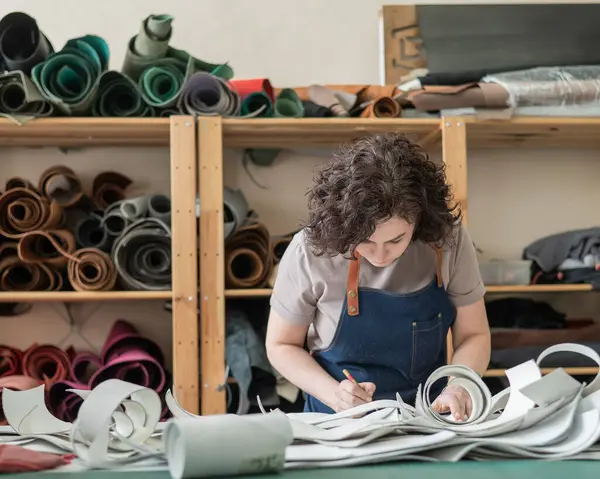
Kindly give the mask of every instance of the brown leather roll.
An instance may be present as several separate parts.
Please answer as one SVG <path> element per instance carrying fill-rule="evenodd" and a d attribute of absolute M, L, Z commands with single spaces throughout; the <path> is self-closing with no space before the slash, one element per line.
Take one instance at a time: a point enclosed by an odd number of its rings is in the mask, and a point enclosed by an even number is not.
<path fill-rule="evenodd" d="M 66 166 L 58 165 L 48 169 L 41 174 L 38 188 L 41 193 L 52 200 L 55 200 L 61 207 L 68 207 L 77 203 L 83 195 L 81 180 L 75 172 Z"/>
<path fill-rule="evenodd" d="M 390 97 L 380 97 L 370 104 L 367 107 L 361 114 L 361 117 L 390 118 L 396 118 L 400 116 L 402 109 L 399 103 L 394 99 Z"/>
<path fill-rule="evenodd" d="M 269 233 L 265 226 L 260 223 L 256 223 L 238 229 L 230 238 L 225 246 L 226 265 L 225 276 L 227 288 L 243 288 L 262 287 L 266 286 L 273 268 L 273 252 Z"/>
<path fill-rule="evenodd" d="M 8 190 L 16 188 L 24 188 L 32 190 L 37 192 L 37 188 L 29 181 L 25 179 L 18 177 L 14 177 L 7 180 L 5 190 Z"/>
<path fill-rule="evenodd" d="M 0 287 L 2 291 L 59 291 L 62 287 L 62 277 L 56 272 L 51 270 L 43 264 L 32 264 L 23 262 L 18 256 L 14 255 L 5 258 L 0 261 Z"/>
<path fill-rule="evenodd" d="M 63 209 L 56 201 L 52 201 L 39 195 L 35 191 L 25 188 L 19 187 L 6 191 L 0 198 L 0 233 L 6 237 L 11 238 L 18 238 L 29 232 L 42 229 L 44 230 L 55 229 L 60 226 L 63 216 Z"/>
<path fill-rule="evenodd" d="M 69 258 L 63 253 L 73 254 L 76 251 L 76 242 L 73 233 L 67 230 L 57 230 L 41 231 L 39 230 L 27 233 L 20 238 L 18 245 L 18 256 L 23 262 L 37 264 L 42 263 L 53 269 L 61 269 L 66 267 Z M 57 250 L 56 244 L 59 245 L 62 251 Z"/>
<path fill-rule="evenodd" d="M 98 249 L 94 248 L 86 248 L 76 251 L 68 265 L 68 278 L 73 288 L 77 291 L 105 291 L 112 290 L 116 284 L 117 276 L 117 272 L 114 264 L 110 256 Z"/>
<path fill-rule="evenodd" d="M 125 198 L 125 189 L 132 183 L 131 179 L 117 172 L 105 172 L 96 176 L 94 180 L 92 189 L 94 202 L 98 208 L 103 210 L 112 204 L 121 201 Z"/>
<path fill-rule="evenodd" d="M 365 101 L 372 101 L 361 113 L 361 117 L 394 118 L 399 117 L 401 113 L 401 107 L 398 101 L 393 98 L 394 93 L 396 89 L 395 84 L 379 89 L 377 96 L 372 95 L 372 93 L 367 91 L 363 93 L 362 98 Z"/>

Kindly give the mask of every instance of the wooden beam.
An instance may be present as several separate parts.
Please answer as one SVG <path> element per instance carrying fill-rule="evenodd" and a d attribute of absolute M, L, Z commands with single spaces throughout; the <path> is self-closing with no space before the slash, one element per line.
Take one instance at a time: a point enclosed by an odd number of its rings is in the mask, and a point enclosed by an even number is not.
<path fill-rule="evenodd" d="M 455 201 L 459 203 L 463 213 L 463 221 L 466 226 L 467 222 L 467 215 L 468 211 L 467 196 L 467 153 L 466 132 L 465 123 L 463 119 L 459 117 L 446 117 L 441 119 L 442 140 L 443 160 L 446 165 L 447 180 L 452 187 Z"/>
<path fill-rule="evenodd" d="M 422 43 L 419 30 L 416 5 L 387 5 L 382 7 L 382 20 L 383 28 L 385 84 L 398 84 L 402 76 L 417 68 L 426 68 L 427 64 L 422 49 Z"/>
<path fill-rule="evenodd" d="M 441 138 L 441 132 L 440 128 L 436 128 L 436 129 L 428 133 L 419 139 L 417 142 L 425 151 L 435 145 Z"/>
<path fill-rule="evenodd" d="M 188 411 L 195 414 L 199 412 L 198 335 L 198 300 L 197 287 L 198 281 L 197 258 L 197 224 L 195 212 L 196 184 L 196 135 L 193 116 L 172 116 L 170 120 L 171 182 L 172 218 L 172 266 L 173 276 L 172 283 L 173 363 L 174 393 L 179 403 Z"/>
<path fill-rule="evenodd" d="M 455 201 L 459 203 L 463 214 L 463 222 L 466 226 L 467 220 L 467 154 L 466 131 L 464 120 L 458 117 L 441 118 L 442 144 L 443 160 L 447 169 L 447 181 L 451 185 L 453 192 Z M 451 330 L 447 337 L 447 362 L 451 363 L 453 355 L 453 344 Z"/>
<path fill-rule="evenodd" d="M 225 382 L 225 318 L 224 271 L 224 229 L 223 206 L 223 145 L 222 122 L 220 117 L 198 119 L 199 190 L 200 200 L 200 261 L 202 265 L 200 276 L 201 320 L 201 375 L 202 393 L 201 410 L 203 415 L 214 414 L 224 414 L 226 410 L 226 400 L 223 386 Z"/>

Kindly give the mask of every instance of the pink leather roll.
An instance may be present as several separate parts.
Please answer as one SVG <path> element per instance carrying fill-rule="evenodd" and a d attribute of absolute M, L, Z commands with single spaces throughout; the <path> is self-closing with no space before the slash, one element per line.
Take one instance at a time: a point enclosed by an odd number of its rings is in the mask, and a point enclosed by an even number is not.
<path fill-rule="evenodd" d="M 21 391 L 31 389 L 36 387 L 40 385 L 42 382 L 34 378 L 29 377 L 22 375 L 14 375 L 0 378 L 0 425 L 7 425 L 6 419 L 3 412 L 1 401 L 2 396 L 1 394 L 4 387 L 6 387 L 12 390 Z"/>
<path fill-rule="evenodd" d="M 134 326 L 123 320 L 118 320 L 114 323 L 102 350 L 101 357 L 102 367 L 93 375 L 88 384 L 92 389 L 101 382 L 111 378 L 115 378 L 141 385 L 161 392 L 166 384 L 166 374 L 164 368 L 164 358 L 160 347 L 154 342 L 139 335 Z"/>
<path fill-rule="evenodd" d="M 164 364 L 164 356 L 159 346 L 154 342 L 141 336 L 133 325 L 121 319 L 115 322 L 108 336 L 101 353 L 101 361 L 104 365 L 121 355 L 129 351 L 144 351 L 162 365 Z"/>
<path fill-rule="evenodd" d="M 79 352 L 74 357 L 71 363 L 70 374 L 71 379 L 80 384 L 88 384 L 93 375 L 102 365 L 100 358 L 96 354 L 89 352 Z"/>
<path fill-rule="evenodd" d="M 72 392 L 66 391 L 69 389 L 80 389 L 89 390 L 89 385 L 71 381 L 57 381 L 50 386 L 47 396 L 47 405 L 52 414 L 63 421 L 74 422 L 77 417 L 78 412 L 83 400 L 80 396 Z"/>
<path fill-rule="evenodd" d="M 166 384 L 166 377 L 163 365 L 153 357 L 144 351 L 133 348 L 116 356 L 97 371 L 90 380 L 89 386 L 92 389 L 102 382 L 109 379 L 114 378 L 129 382 L 153 389 L 158 392 L 162 391 Z"/>
<path fill-rule="evenodd" d="M 21 350 L 8 346 L 0 345 L 0 378 L 8 376 L 18 375 L 22 373 L 22 362 L 23 354 Z"/>

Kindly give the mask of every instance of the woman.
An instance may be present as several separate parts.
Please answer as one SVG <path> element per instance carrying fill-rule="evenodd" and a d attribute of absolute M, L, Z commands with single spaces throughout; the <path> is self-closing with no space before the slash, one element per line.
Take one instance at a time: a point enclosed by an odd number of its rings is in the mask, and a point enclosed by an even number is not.
<path fill-rule="evenodd" d="M 431 162 L 416 144 L 398 134 L 384 134 L 360 139 L 338 151 L 316 174 L 309 196 L 309 217 L 305 228 L 295 235 L 280 263 L 272 297 L 266 344 L 269 358 L 274 368 L 307 394 L 305 411 L 333 413 L 377 399 L 394 399 L 398 392 L 405 402 L 414 402 L 417 388 L 436 369 L 446 363 L 446 335 L 451 329 L 454 351 L 452 363 L 466 365 L 481 374 L 487 369 L 490 353 L 490 335 L 484 304 L 484 291 L 473 243 L 463 225 L 458 206 L 452 204 L 451 190 L 446 181 L 444 167 Z M 433 407 L 440 412 L 449 412 L 460 421 L 471 412 L 471 401 L 467 391 L 450 380 L 447 385 L 438 381 Z M 357 383 L 346 378 L 344 370 L 348 371 Z"/>

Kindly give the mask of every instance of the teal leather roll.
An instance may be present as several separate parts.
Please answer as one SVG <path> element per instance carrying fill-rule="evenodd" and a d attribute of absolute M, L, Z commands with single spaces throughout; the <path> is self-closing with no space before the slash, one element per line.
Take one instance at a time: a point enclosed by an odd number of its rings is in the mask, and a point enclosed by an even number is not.
<path fill-rule="evenodd" d="M 153 116 L 153 109 L 143 98 L 136 84 L 128 76 L 116 71 L 107 71 L 101 76 L 98 87 L 98 93 L 92 109 L 93 116 L 102 117 L 146 117 Z"/>
<path fill-rule="evenodd" d="M 109 58 L 109 49 L 105 40 L 95 35 L 88 35 L 69 40 L 61 51 L 52 55 L 45 61 L 35 66 L 32 71 L 32 80 L 44 98 L 52 103 L 65 114 L 75 116 L 84 115 L 90 112 L 96 97 L 101 76 L 107 70 Z"/>
<path fill-rule="evenodd" d="M 249 117 L 269 117 L 273 116 L 273 106 L 270 97 L 264 92 L 255 92 L 248 95 L 242 102 L 241 115 Z"/>

